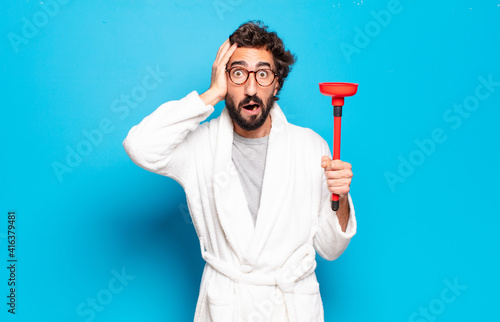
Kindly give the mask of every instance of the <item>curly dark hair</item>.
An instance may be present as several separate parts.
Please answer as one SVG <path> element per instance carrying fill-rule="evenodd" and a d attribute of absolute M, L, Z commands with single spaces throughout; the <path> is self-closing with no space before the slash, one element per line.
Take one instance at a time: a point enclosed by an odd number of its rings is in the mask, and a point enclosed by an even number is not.
<path fill-rule="evenodd" d="M 230 44 L 237 43 L 239 47 L 256 48 L 264 48 L 272 54 L 278 77 L 278 88 L 277 95 L 279 94 L 286 78 L 291 70 L 292 66 L 297 60 L 296 56 L 289 51 L 285 49 L 283 42 L 278 36 L 276 32 L 268 32 L 268 26 L 264 25 L 262 21 L 255 20 L 244 23 L 235 31 L 229 36 Z"/>

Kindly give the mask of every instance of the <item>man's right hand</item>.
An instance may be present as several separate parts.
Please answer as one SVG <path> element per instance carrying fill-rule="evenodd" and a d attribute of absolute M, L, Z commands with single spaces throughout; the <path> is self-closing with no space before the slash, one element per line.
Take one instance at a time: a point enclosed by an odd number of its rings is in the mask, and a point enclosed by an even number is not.
<path fill-rule="evenodd" d="M 227 90 L 226 66 L 230 58 L 236 49 L 238 44 L 234 43 L 231 47 L 229 39 L 227 39 L 220 47 L 217 54 L 216 58 L 212 67 L 211 84 L 209 89 L 204 93 L 200 95 L 200 97 L 206 105 L 214 106 L 225 98 Z"/>

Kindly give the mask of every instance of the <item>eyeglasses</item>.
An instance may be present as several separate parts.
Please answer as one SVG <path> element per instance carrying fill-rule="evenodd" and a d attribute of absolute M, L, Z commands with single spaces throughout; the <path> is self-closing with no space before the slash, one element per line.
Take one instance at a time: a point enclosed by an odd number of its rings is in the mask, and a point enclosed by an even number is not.
<path fill-rule="evenodd" d="M 237 85 L 241 85 L 245 83 L 248 79 L 250 74 L 253 73 L 256 81 L 259 85 L 263 87 L 267 87 L 271 85 L 274 81 L 274 80 L 277 75 L 273 70 L 267 68 L 261 69 L 254 71 L 249 71 L 242 67 L 233 67 L 225 70 L 229 73 L 229 77 L 232 82 Z"/>

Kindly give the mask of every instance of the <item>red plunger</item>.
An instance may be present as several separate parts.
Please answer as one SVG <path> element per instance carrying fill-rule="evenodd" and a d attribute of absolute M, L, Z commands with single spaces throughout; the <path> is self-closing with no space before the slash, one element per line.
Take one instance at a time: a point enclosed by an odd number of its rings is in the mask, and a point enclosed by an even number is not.
<path fill-rule="evenodd" d="M 332 104 L 334 108 L 334 126 L 333 149 L 333 160 L 337 160 L 340 159 L 340 148 L 341 128 L 342 108 L 344 104 L 344 97 L 352 96 L 357 93 L 358 84 L 351 83 L 325 82 L 323 83 L 319 83 L 320 92 L 324 95 L 332 97 Z M 332 210 L 337 211 L 339 207 L 339 196 L 335 194 L 332 194 L 332 202 L 331 204 Z"/>

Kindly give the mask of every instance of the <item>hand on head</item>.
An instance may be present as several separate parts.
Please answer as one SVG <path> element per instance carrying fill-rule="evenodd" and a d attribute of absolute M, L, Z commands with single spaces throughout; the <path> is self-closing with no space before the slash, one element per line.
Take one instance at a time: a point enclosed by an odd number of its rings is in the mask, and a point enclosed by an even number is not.
<path fill-rule="evenodd" d="M 227 91 L 226 66 L 230 58 L 236 49 L 238 44 L 229 45 L 231 44 L 228 38 L 220 47 L 218 51 L 214 62 L 212 67 L 211 84 L 209 89 L 204 93 L 199 96 L 205 103 L 205 104 L 214 106 L 225 98 Z"/>

